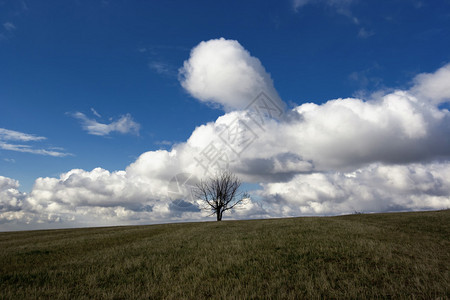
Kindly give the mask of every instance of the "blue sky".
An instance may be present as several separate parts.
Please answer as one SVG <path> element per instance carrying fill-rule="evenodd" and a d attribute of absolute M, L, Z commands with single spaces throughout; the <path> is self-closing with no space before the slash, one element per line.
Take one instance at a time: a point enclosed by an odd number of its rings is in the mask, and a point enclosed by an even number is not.
<path fill-rule="evenodd" d="M 191 51 L 201 42 L 222 38 L 235 41 L 253 57 L 259 60 L 288 110 L 310 102 L 321 106 L 331 99 L 353 97 L 368 101 L 380 92 L 386 94 L 395 90 L 417 91 L 423 82 L 419 74 L 435 74 L 450 61 L 450 0 L 429 1 L 409 0 L 381 1 L 330 0 L 258 1 L 24 1 L 0 1 L 0 129 L 0 175 L 19 182 L 21 197 L 30 197 L 36 178 L 57 178 L 73 169 L 89 171 L 99 167 L 110 172 L 126 169 L 144 153 L 161 149 L 172 151 L 172 146 L 185 143 L 198 126 L 213 122 L 229 111 L 222 102 L 197 98 L 194 90 L 183 86 L 179 71 L 191 56 Z M 408 163 L 448 163 L 448 145 L 444 143 L 438 154 L 412 154 Z M 258 185 L 266 191 L 279 180 L 260 180 L 265 174 L 247 179 L 249 186 Z M 436 106 L 441 112 L 449 107 L 445 94 Z M 392 158 L 375 158 L 367 163 L 389 163 Z M 323 167 L 319 173 L 336 169 Z M 447 203 L 434 206 L 416 206 L 439 208 Z M 445 79 L 438 84 L 450 85 Z M 448 118 L 441 122 L 448 127 Z M 244 175 L 249 173 L 236 166 Z M 305 151 L 298 157 L 308 157 Z M 349 166 L 346 171 L 357 170 Z"/>

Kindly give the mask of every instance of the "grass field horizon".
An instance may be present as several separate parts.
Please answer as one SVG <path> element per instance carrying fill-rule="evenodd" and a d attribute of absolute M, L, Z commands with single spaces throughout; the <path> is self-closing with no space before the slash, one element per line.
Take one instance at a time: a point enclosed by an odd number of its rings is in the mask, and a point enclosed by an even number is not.
<path fill-rule="evenodd" d="M 445 299 L 450 297 L 449 283 L 450 273 L 450 210 L 437 211 L 347 215 L 328 217 L 311 217 L 211 222 L 194 222 L 128 226 L 0 232 L 0 299 L 58 298 L 111 299 L 140 298 L 313 298 L 410 298 Z"/>

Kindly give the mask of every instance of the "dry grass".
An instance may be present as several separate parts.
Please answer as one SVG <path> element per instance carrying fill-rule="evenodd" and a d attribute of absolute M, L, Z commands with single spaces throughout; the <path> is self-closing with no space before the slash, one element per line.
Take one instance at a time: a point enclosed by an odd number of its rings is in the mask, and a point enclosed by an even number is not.
<path fill-rule="evenodd" d="M 450 210 L 433 212 L 380 214 L 317 218 L 299 218 L 245 221 L 231 221 L 123 227 L 0 233 L 0 299 L 58 298 L 67 299 L 77 298 L 86 299 L 165 298 L 170 299 L 191 298 L 404 298 L 449 299 L 450 229 Z"/>

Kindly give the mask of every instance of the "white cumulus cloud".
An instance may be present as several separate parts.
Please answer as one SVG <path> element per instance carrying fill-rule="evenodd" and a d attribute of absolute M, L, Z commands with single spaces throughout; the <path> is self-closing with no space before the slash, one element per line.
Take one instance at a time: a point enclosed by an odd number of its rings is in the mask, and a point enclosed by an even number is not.
<path fill-rule="evenodd" d="M 0 229 L 3 223 L 21 221 L 25 223 L 27 221 L 25 217 L 26 213 L 23 212 L 23 204 L 26 194 L 19 191 L 19 185 L 18 181 L 12 179 L 4 176 L 0 176 Z"/>
<path fill-rule="evenodd" d="M 263 184 L 264 189 L 259 193 L 267 202 L 272 215 L 327 215 L 357 212 L 374 212 L 420 210 L 441 209 L 450 208 L 450 163 L 441 163 L 399 165 L 386 165 L 374 164 L 348 173 L 334 172 L 303 174 L 299 174 L 287 182 Z"/>
<path fill-rule="evenodd" d="M 450 101 L 450 64 L 447 64 L 434 73 L 426 73 L 420 74 L 415 77 L 415 85 L 412 90 L 412 92 L 422 99 L 430 101 L 433 104 L 439 104 Z"/>
<path fill-rule="evenodd" d="M 185 61 L 183 66 L 180 70 L 180 80 L 183 87 L 194 97 L 201 101 L 219 104 L 227 111 L 245 108 L 262 91 L 268 94 L 280 107 L 284 106 L 273 85 L 273 82 L 270 76 L 257 58 L 250 55 L 248 51 L 240 45 L 238 41 L 221 38 L 202 42 L 192 49 L 189 60 Z"/>

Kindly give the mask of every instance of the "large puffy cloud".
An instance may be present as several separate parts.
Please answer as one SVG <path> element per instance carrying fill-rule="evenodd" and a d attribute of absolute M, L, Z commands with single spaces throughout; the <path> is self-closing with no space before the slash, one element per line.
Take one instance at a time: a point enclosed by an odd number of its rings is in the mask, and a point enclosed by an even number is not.
<path fill-rule="evenodd" d="M 222 106 L 228 111 L 246 108 L 256 96 L 261 92 L 265 92 L 282 109 L 284 105 L 273 85 L 273 81 L 259 60 L 255 57 L 251 56 L 249 52 L 240 45 L 238 41 L 221 38 L 202 42 L 192 49 L 189 60 L 185 61 L 183 66 L 180 70 L 180 78 L 182 86 L 194 97 L 202 101 L 216 103 Z"/>
<path fill-rule="evenodd" d="M 20 209 L 21 203 L 22 197 L 23 199 L 23 194 L 18 190 L 19 186 L 18 181 L 0 175 L 0 211 L 5 211 L 16 210 Z"/>
<path fill-rule="evenodd" d="M 30 220 L 23 211 L 24 200 L 26 195 L 19 191 L 19 182 L 13 179 L 4 176 L 0 176 L 0 225 L 9 222 L 19 221 L 26 222 Z"/>
<path fill-rule="evenodd" d="M 450 112 L 440 105 L 448 99 L 445 80 L 449 66 L 447 65 L 433 73 L 417 75 L 411 88 L 378 95 L 368 100 L 352 98 L 330 100 L 320 105 L 311 103 L 302 104 L 285 113 L 280 119 L 276 120 L 263 113 L 245 110 L 228 112 L 214 121 L 197 127 L 186 142 L 174 145 L 171 150 L 148 151 L 122 171 L 110 172 L 100 168 L 89 171 L 75 169 L 63 174 L 58 178 L 38 178 L 30 194 L 19 193 L 17 181 L 0 177 L 1 220 L 0 229 L 5 230 L 28 223 L 43 227 L 60 226 L 81 226 L 148 223 L 205 219 L 208 213 L 200 210 L 200 202 L 189 194 L 189 189 L 178 191 L 172 189 L 190 176 L 200 178 L 214 172 L 216 167 L 228 167 L 247 182 L 260 184 L 261 189 L 252 192 L 254 198 L 229 216 L 236 218 L 295 216 L 305 214 L 331 214 L 401 210 L 441 209 L 449 207 L 450 183 Z M 213 89 L 216 98 L 228 105 L 229 90 Z M 213 82 L 217 73 L 204 72 L 205 82 Z M 243 51 L 237 42 L 230 45 Z M 214 40 L 221 43 L 228 45 L 230 41 Z M 193 51 L 190 61 L 197 55 Z M 234 92 L 241 93 L 238 87 Z"/>
<path fill-rule="evenodd" d="M 38 178 L 31 193 L 27 197 L 27 203 L 37 211 L 44 211 L 50 213 L 57 213 L 64 212 L 64 219 L 83 223 L 108 225 L 124 222 L 143 222 L 177 220 L 180 216 L 180 211 L 186 210 L 184 217 L 188 217 L 192 210 L 172 206 L 172 201 L 178 199 L 170 199 L 168 189 L 170 178 L 159 177 L 160 173 L 139 174 L 132 169 L 135 164 L 145 165 L 145 161 L 150 155 L 155 163 L 159 161 L 154 158 L 165 154 L 164 151 L 144 153 L 138 160 L 125 171 L 110 172 L 101 168 L 96 168 L 91 171 L 86 171 L 79 169 L 75 169 L 63 174 L 58 178 Z M 189 218 L 198 218 L 202 216 L 201 212 L 197 217 L 193 216 Z M 160 165 L 159 171 L 164 168 Z M 199 206 L 194 202 L 195 207 Z"/>
<path fill-rule="evenodd" d="M 401 164 L 431 161 L 437 159 L 448 159 L 450 155 L 450 115 L 447 109 L 440 109 L 415 97 L 408 91 L 397 91 L 369 101 L 351 98 L 331 100 L 321 105 L 311 103 L 303 104 L 286 113 L 282 121 L 266 120 L 262 127 L 248 112 L 232 112 L 221 117 L 214 123 L 210 123 L 197 128 L 187 142 L 183 150 L 197 151 L 198 156 L 212 140 L 229 157 L 231 169 L 245 176 L 246 180 L 257 182 L 284 181 L 299 173 L 324 172 L 332 170 L 347 171 L 377 162 L 388 164 Z M 227 137 L 230 132 L 243 136 L 242 141 L 253 139 L 252 143 L 238 154 L 231 147 L 242 149 L 222 137 Z"/>
<path fill-rule="evenodd" d="M 416 94 L 423 100 L 427 100 L 434 104 L 438 104 L 450 101 L 450 64 L 447 64 L 434 73 L 427 73 L 419 74 L 415 79 L 415 85 L 411 91 Z"/>
<path fill-rule="evenodd" d="M 289 146 L 293 151 L 297 150 L 305 159 L 312 160 L 317 168 L 324 170 L 335 168 L 348 168 L 358 164 L 378 161 L 388 163 L 404 163 L 432 159 L 437 157 L 450 155 L 450 141 L 444 137 L 450 134 L 448 110 L 440 110 L 435 107 L 421 102 L 415 97 L 404 91 L 398 91 L 375 100 L 365 102 L 358 99 L 342 99 L 332 100 L 322 105 L 310 104 L 305 104 L 294 109 L 298 121 L 281 124 L 281 130 L 290 142 Z"/>
<path fill-rule="evenodd" d="M 450 163 L 431 163 L 429 164 L 392 165 L 373 164 L 355 171 L 345 173 L 339 172 L 331 172 L 296 175 L 290 182 L 264 184 L 264 189 L 258 193 L 268 201 L 272 215 L 325 215 L 356 212 L 374 212 L 414 210 L 424 210 L 450 208 Z"/>

